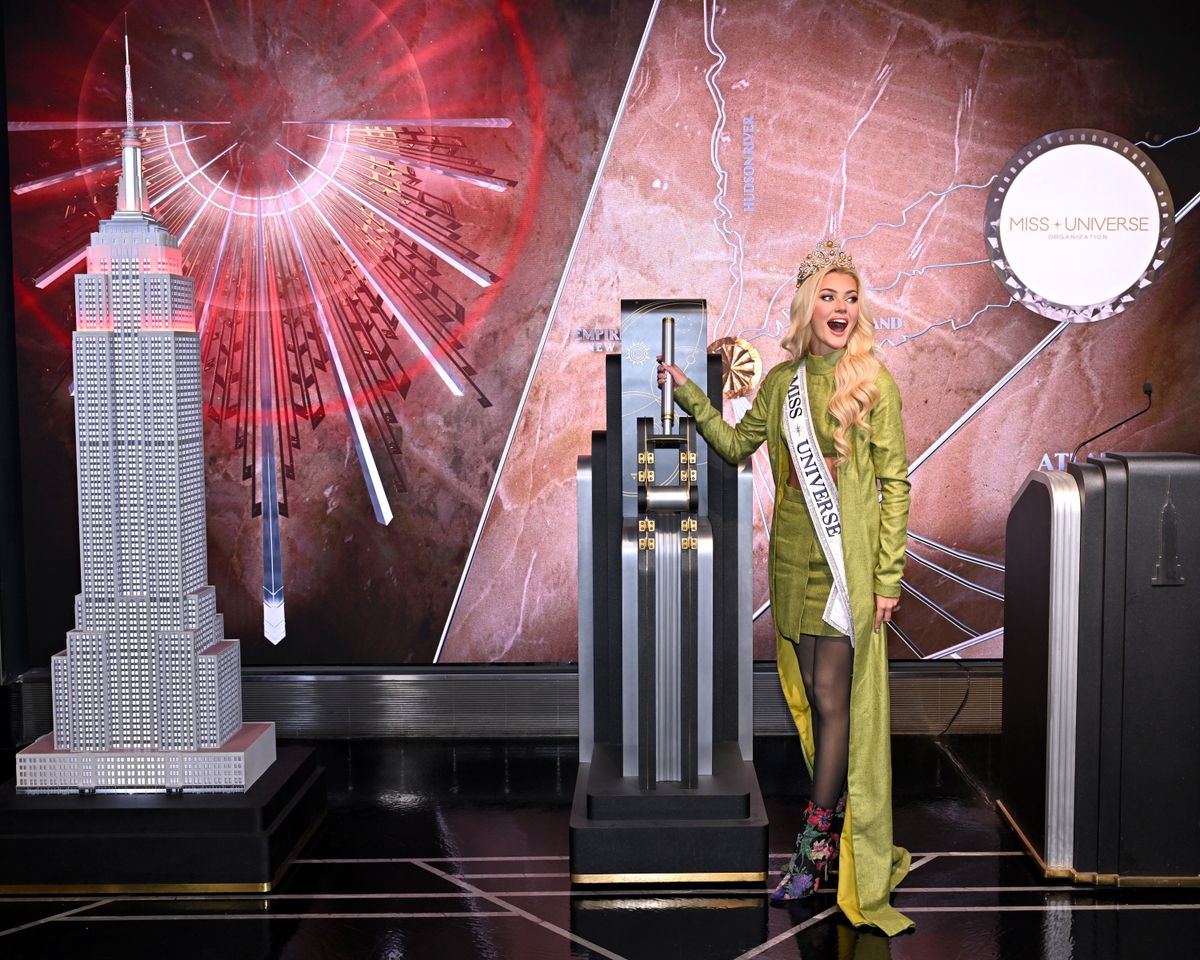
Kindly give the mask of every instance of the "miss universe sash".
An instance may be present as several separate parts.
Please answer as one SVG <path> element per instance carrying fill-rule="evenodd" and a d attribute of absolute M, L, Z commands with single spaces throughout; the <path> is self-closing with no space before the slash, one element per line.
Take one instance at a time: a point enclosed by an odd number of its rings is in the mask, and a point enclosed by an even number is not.
<path fill-rule="evenodd" d="M 784 415 L 784 428 L 790 454 L 816 534 L 834 581 L 823 615 L 824 621 L 854 642 L 853 622 L 845 570 L 841 531 L 840 508 L 838 493 L 816 439 L 808 397 L 805 361 L 801 361 L 794 379 L 788 390 Z"/>

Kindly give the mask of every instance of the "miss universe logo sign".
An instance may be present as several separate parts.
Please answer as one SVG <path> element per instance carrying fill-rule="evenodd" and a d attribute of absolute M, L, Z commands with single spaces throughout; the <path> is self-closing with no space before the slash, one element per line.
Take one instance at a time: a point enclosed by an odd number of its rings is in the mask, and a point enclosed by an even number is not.
<path fill-rule="evenodd" d="M 1085 322 L 1103 319 L 1125 309 L 1161 273 L 1169 254 L 1174 228 L 1174 207 L 1163 177 L 1141 147 L 1113 134 L 1095 130 L 1077 129 L 1049 134 L 1021 149 L 997 176 L 990 193 L 985 220 L 985 238 L 991 262 L 1010 295 L 1034 311 L 1051 319 Z"/>

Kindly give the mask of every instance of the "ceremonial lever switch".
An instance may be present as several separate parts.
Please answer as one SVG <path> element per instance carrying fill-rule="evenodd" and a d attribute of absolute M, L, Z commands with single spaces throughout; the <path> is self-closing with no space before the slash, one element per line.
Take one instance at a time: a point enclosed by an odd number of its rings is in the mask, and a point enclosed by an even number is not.
<path fill-rule="evenodd" d="M 680 366 L 721 403 L 721 361 L 705 352 L 707 325 L 703 301 L 622 301 L 622 356 L 606 359 L 608 430 L 593 434 L 592 455 L 579 461 L 580 679 L 580 771 L 571 821 L 572 878 L 583 883 L 645 882 L 760 881 L 766 876 L 766 817 L 751 760 L 752 730 L 749 560 L 751 479 L 747 469 L 709 458 L 692 418 L 676 414 L 673 382 L 668 376 L 655 403 L 646 401 L 647 360 L 660 336 L 663 362 L 675 363 L 677 342 L 686 345 Z"/>

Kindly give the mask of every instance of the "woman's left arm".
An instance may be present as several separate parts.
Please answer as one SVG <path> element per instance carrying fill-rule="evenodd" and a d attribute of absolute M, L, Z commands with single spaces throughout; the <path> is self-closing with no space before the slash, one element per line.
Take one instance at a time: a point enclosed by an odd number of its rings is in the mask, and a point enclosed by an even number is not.
<path fill-rule="evenodd" d="M 901 579 L 904 567 L 910 492 L 901 400 L 898 389 L 891 375 L 884 370 L 879 380 L 880 398 L 870 414 L 871 430 L 869 442 L 873 469 L 881 491 L 879 549 L 874 572 L 874 592 L 876 596 L 875 629 L 882 622 L 889 621 L 901 594 Z"/>

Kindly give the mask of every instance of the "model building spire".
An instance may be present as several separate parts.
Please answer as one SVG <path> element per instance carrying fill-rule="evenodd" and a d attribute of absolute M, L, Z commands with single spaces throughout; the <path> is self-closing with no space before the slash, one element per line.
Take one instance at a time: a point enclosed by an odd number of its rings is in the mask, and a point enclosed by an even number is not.
<path fill-rule="evenodd" d="M 134 124 L 134 113 L 128 33 L 127 27 L 124 39 L 125 55 L 125 103 L 126 125 L 121 138 L 122 158 L 122 170 L 118 186 L 117 215 L 133 215 L 141 217 L 149 212 L 142 170 L 141 141 Z"/>

